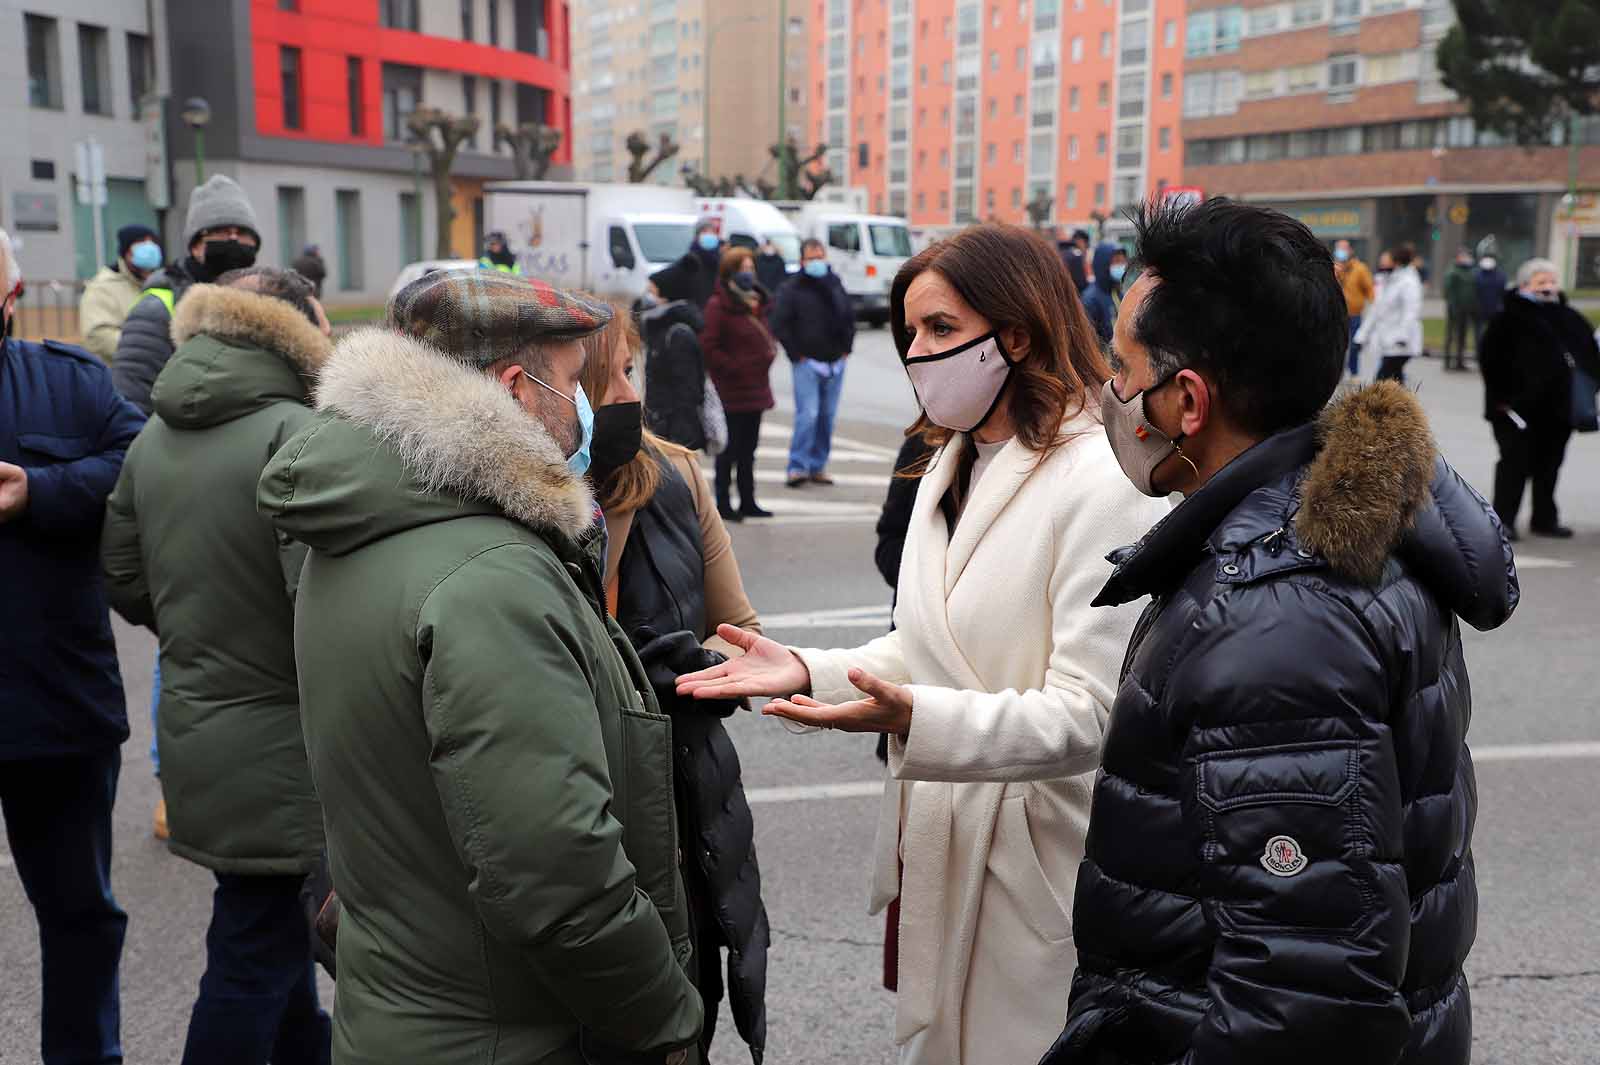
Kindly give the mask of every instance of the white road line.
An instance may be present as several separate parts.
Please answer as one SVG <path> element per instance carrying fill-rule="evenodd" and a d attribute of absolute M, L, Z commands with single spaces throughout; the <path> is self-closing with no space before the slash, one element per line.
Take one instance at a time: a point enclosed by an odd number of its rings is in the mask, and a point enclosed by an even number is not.
<path fill-rule="evenodd" d="M 858 518 L 875 522 L 882 508 L 875 503 L 832 501 L 803 498 L 800 492 L 790 493 L 786 492 L 781 494 L 768 493 L 761 497 L 760 503 L 784 521 L 794 518 Z M 757 520 L 756 526 L 762 524 Z"/>
<path fill-rule="evenodd" d="M 1525 555 L 1518 553 L 1515 558 L 1516 566 L 1519 571 L 1538 569 L 1565 569 L 1572 568 L 1577 564 L 1572 561 L 1529 555 Z"/>
<path fill-rule="evenodd" d="M 860 627 L 886 629 L 891 621 L 891 609 L 886 604 L 873 606 L 827 610 L 805 611 L 762 615 L 761 620 L 764 629 L 841 628 Z"/>
<path fill-rule="evenodd" d="M 1600 741 L 1562 741 L 1534 744 L 1489 745 L 1471 748 L 1475 763 L 1535 760 L 1575 759 L 1600 757 Z"/>
<path fill-rule="evenodd" d="M 1474 763 L 1492 763 L 1533 760 L 1600 758 L 1600 741 L 1563 741 L 1546 743 L 1513 745 L 1488 745 L 1472 749 Z M 833 799 L 850 799 L 876 796 L 882 793 L 885 784 L 881 780 L 812 785 L 748 789 L 745 796 L 751 804 Z"/>
<path fill-rule="evenodd" d="M 881 796 L 885 784 L 881 781 L 864 781 L 836 784 L 759 788 L 746 790 L 746 799 L 752 805 L 757 804 L 826 799 L 848 799 Z"/>
<path fill-rule="evenodd" d="M 891 475 L 886 471 L 880 474 L 829 473 L 839 487 L 866 487 L 886 491 Z M 785 472 L 773 469 L 756 469 L 755 478 L 757 482 L 767 484 L 786 484 L 787 476 Z M 814 493 L 828 491 L 826 486 L 813 487 L 808 485 L 802 491 Z M 709 484 L 713 478 L 712 468 L 702 467 Z"/>
<path fill-rule="evenodd" d="M 887 480 L 894 456 L 890 456 L 887 462 L 880 454 L 850 449 L 835 448 L 830 451 L 829 462 L 830 466 L 837 463 L 863 463 L 884 469 L 882 480 Z M 755 453 L 758 460 L 772 460 L 782 464 L 787 464 L 789 449 L 785 446 L 759 446 Z"/>
<path fill-rule="evenodd" d="M 846 449 L 867 454 L 872 454 L 892 462 L 897 456 L 897 449 L 888 449 L 847 437 L 835 435 L 833 439 L 834 444 Z M 760 429 L 760 437 L 768 439 L 778 439 L 787 442 L 792 437 L 792 426 L 780 423 L 763 422 Z"/>

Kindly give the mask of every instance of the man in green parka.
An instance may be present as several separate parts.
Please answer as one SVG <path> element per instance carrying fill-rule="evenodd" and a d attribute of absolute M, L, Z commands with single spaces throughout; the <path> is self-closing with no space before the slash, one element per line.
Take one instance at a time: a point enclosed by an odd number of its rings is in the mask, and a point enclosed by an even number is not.
<path fill-rule="evenodd" d="M 260 478 L 259 505 L 285 536 L 310 546 L 295 609 L 295 641 L 308 755 L 325 812 L 333 879 L 342 903 L 333 1057 L 343 1065 L 512 1065 L 692 1061 L 703 1005 L 690 980 L 690 935 L 682 885 L 672 782 L 671 729 L 627 640 L 605 611 L 601 564 L 604 534 L 584 478 L 592 415 L 578 383 L 584 355 L 578 340 L 606 324 L 610 308 L 536 282 L 485 270 L 432 273 L 399 292 L 386 324 L 342 339 L 319 380 L 317 418 L 281 448 Z"/>
<path fill-rule="evenodd" d="M 120 614 L 159 633 L 162 680 L 159 742 L 172 851 L 213 871 L 217 880 L 204 974 L 189 1023 L 184 1065 L 328 1062 L 332 1024 L 319 1006 L 308 924 L 299 900 L 300 887 L 324 849 L 322 818 L 306 760 L 293 646 L 293 596 L 305 549 L 280 536 L 254 506 L 260 471 L 280 445 L 313 418 L 307 395 L 330 351 L 309 282 L 291 272 L 252 267 L 191 288 L 173 315 L 174 352 L 153 386 L 153 415 L 131 447 L 107 507 L 101 547 L 109 600 Z"/>

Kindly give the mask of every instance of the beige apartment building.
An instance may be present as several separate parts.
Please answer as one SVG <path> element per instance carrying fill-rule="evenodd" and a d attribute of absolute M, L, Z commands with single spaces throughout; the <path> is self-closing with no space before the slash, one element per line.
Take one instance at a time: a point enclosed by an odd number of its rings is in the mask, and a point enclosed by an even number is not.
<path fill-rule="evenodd" d="M 807 0 L 586 0 L 572 10 L 573 164 L 578 180 L 626 181 L 630 158 L 624 145 L 631 132 L 642 132 L 653 146 L 664 131 L 680 145 L 679 153 L 650 176 L 656 184 L 682 184 L 684 166 L 714 177 L 742 175 L 776 182 L 777 168 L 767 149 L 778 140 L 780 99 L 784 125 L 807 149 Z M 788 71 L 779 66 L 780 50 L 787 52 Z"/>

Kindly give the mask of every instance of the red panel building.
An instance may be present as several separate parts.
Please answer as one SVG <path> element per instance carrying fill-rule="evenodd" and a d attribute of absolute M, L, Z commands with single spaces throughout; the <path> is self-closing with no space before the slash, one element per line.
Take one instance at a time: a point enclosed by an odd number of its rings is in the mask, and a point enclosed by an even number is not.
<path fill-rule="evenodd" d="M 330 266 L 324 297 L 335 303 L 380 302 L 403 264 L 440 253 L 440 215 L 424 161 L 410 144 L 404 116 L 422 105 L 480 118 L 479 133 L 464 145 L 453 169 L 452 217 L 444 222 L 444 252 L 461 258 L 478 256 L 483 181 L 515 176 L 514 161 L 494 130 L 536 121 L 562 133 L 549 176 L 571 173 L 570 5 L 562 0 L 470 0 L 449 4 L 427 0 L 219 0 L 172 11 L 168 26 L 174 101 L 207 98 L 214 118 L 204 131 L 204 171 L 228 173 L 246 189 L 263 229 L 263 261 L 288 263 L 308 244 L 317 244 Z M 168 108 L 178 218 L 195 179 L 196 139 Z"/>

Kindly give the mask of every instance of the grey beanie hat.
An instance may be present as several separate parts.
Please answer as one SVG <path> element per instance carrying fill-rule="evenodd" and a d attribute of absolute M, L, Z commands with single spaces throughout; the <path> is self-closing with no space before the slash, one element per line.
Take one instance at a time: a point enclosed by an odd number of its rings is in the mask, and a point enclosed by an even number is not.
<path fill-rule="evenodd" d="M 192 244 L 202 231 L 223 226 L 235 226 L 249 229 L 260 240 L 260 232 L 256 215 L 242 188 L 232 179 L 224 175 L 216 174 L 191 192 L 185 226 L 185 246 Z"/>

